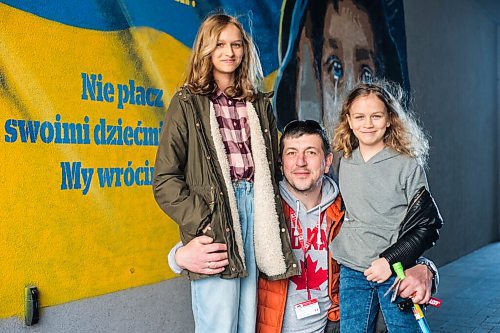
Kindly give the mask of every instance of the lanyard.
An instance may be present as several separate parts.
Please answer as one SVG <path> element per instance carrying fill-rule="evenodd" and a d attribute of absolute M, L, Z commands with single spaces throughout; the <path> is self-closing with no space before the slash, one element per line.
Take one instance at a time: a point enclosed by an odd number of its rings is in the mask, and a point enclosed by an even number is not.
<path fill-rule="evenodd" d="M 313 239 L 316 234 L 321 240 L 321 232 L 320 230 L 322 222 L 324 218 L 325 212 L 323 211 L 320 215 L 320 219 L 313 230 L 312 230 L 306 243 L 304 243 L 304 237 L 303 232 L 298 219 L 294 211 L 290 207 L 290 216 L 291 222 L 297 233 L 297 237 L 300 245 L 304 254 L 304 270 L 306 286 L 309 301 L 311 299 L 310 288 L 309 290 L 308 279 L 307 253 L 310 248 Z"/>

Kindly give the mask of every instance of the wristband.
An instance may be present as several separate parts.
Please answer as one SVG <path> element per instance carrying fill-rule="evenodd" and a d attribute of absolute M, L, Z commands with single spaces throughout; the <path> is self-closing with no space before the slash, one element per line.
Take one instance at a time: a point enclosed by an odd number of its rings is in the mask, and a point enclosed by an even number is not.
<path fill-rule="evenodd" d="M 431 293 L 433 294 L 437 292 L 437 290 L 439 283 L 439 275 L 438 270 L 434 262 L 424 257 L 421 257 L 416 260 L 416 265 L 421 264 L 426 266 L 433 275 L 432 282 L 432 286 Z"/>

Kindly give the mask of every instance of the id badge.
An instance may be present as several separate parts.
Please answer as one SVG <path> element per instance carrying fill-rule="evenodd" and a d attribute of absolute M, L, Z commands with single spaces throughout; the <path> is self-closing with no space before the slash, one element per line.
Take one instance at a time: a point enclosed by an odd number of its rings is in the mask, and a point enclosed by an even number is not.
<path fill-rule="evenodd" d="M 315 315 L 320 313 L 320 311 L 319 304 L 316 298 L 309 300 L 294 305 L 295 312 L 297 317 L 297 319 L 301 319 Z"/>

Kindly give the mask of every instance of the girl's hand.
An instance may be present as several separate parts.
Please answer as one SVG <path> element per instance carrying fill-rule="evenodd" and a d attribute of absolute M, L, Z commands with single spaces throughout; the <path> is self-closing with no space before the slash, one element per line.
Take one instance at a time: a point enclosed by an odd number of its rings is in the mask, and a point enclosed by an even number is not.
<path fill-rule="evenodd" d="M 379 258 L 374 260 L 369 268 L 364 271 L 364 275 L 366 276 L 368 281 L 371 281 L 379 283 L 385 282 L 392 274 L 389 263 L 385 258 Z"/>

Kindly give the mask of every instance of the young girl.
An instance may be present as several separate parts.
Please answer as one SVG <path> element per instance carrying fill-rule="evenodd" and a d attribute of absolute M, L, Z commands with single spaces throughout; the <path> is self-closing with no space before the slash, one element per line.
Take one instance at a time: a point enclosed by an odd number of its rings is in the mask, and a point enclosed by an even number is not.
<path fill-rule="evenodd" d="M 256 317 L 256 294 L 258 271 L 272 279 L 286 278 L 298 274 L 298 267 L 291 250 L 281 210 L 281 204 L 275 175 L 279 172 L 277 165 L 277 131 L 269 96 L 256 90 L 262 75 L 261 66 L 253 43 L 236 18 L 218 13 L 207 18 L 200 27 L 193 48 L 188 76 L 185 85 L 172 99 L 165 118 L 164 126 L 155 164 L 154 193 L 159 206 L 179 225 L 181 240 L 185 244 L 197 236 L 207 235 L 217 243 L 226 243 L 229 263 L 223 272 L 214 276 L 186 272 L 191 281 L 192 303 L 196 332 L 254 332 Z M 211 273 L 213 264 L 206 262 L 207 273 Z"/>
<path fill-rule="evenodd" d="M 340 316 L 341 332 L 373 332 L 374 319 L 379 307 L 383 313 L 389 332 L 418 332 L 418 325 L 411 312 L 401 312 L 385 293 L 395 281 L 391 269 L 392 264 L 399 261 L 407 268 L 413 266 L 417 258 L 439 238 L 437 230 L 442 224 L 441 217 L 428 191 L 424 167 L 428 151 L 428 142 L 420 128 L 410 114 L 403 110 L 401 88 L 383 81 L 357 85 L 349 94 L 343 104 L 338 125 L 335 130 L 334 149 L 343 152 L 339 172 L 339 183 L 346 207 L 346 215 L 340 233 L 332 244 L 333 257 L 341 264 L 340 283 Z"/>

